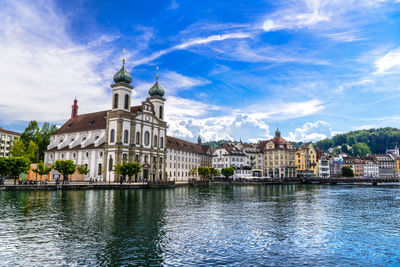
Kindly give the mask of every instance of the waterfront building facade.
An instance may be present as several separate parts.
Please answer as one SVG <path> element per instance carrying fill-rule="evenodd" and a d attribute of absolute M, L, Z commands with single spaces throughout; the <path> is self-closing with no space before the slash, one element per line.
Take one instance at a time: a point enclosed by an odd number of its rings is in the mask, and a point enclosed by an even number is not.
<path fill-rule="evenodd" d="M 373 157 L 365 157 L 364 161 L 363 162 L 363 177 L 370 178 L 375 178 L 379 177 L 379 167 L 377 163 Z"/>
<path fill-rule="evenodd" d="M 318 168 L 317 163 L 317 154 L 312 144 L 308 145 L 308 146 L 304 144 L 300 147 L 296 153 L 296 157 L 297 175 L 299 177 L 316 177 Z"/>
<path fill-rule="evenodd" d="M 16 132 L 7 130 L 0 127 L 0 157 L 9 157 L 10 155 L 10 150 L 13 144 L 15 139 L 19 137 L 21 134 Z"/>
<path fill-rule="evenodd" d="M 342 159 L 332 159 L 329 164 L 330 164 L 330 168 L 329 166 L 330 172 L 330 176 L 333 177 L 338 177 L 342 176 L 342 167 L 346 165 Z"/>
<path fill-rule="evenodd" d="M 330 166 L 328 157 L 326 155 L 322 155 L 318 161 L 318 169 L 317 176 L 320 177 L 325 178 L 329 178 L 330 176 Z"/>
<path fill-rule="evenodd" d="M 243 150 L 246 155 L 246 165 L 250 167 L 252 172 L 252 176 L 257 177 L 262 177 L 263 173 L 263 154 L 257 146 L 248 144 L 244 144 Z"/>
<path fill-rule="evenodd" d="M 221 143 L 213 152 L 213 167 L 220 171 L 224 168 L 231 167 L 235 169 L 234 175 L 232 177 L 233 179 L 240 178 L 248 178 L 252 176 L 251 167 L 247 165 L 246 160 L 246 155 L 243 150 L 238 147 L 232 143 Z"/>
<path fill-rule="evenodd" d="M 379 170 L 379 177 L 382 178 L 391 178 L 395 177 L 395 162 L 393 158 L 389 155 L 374 155 L 375 161 L 377 162 Z"/>
<path fill-rule="evenodd" d="M 200 157 L 201 151 L 196 148 L 196 154 L 193 149 L 186 147 L 187 143 L 181 139 L 183 147 L 171 146 L 169 152 L 173 155 L 179 154 L 184 156 L 180 157 L 179 168 L 175 170 L 175 175 L 168 175 L 173 173 L 172 167 L 167 170 L 168 146 L 172 143 L 167 140 L 167 123 L 164 117 L 165 112 L 164 105 L 166 100 L 163 96 L 165 92 L 159 83 L 157 74 L 155 83 L 149 90 L 149 97 L 144 100 L 141 105 L 131 107 L 131 95 L 134 87 L 131 85 L 132 77 L 125 68 L 125 61 L 123 66 L 113 77 L 114 82 L 111 86 L 112 92 L 111 109 L 87 114 L 78 115 L 78 108 L 76 98 L 72 107 L 71 118 L 50 137 L 50 143 L 45 152 L 45 163 L 54 164 L 56 160 L 71 160 L 78 165 L 85 165 L 91 170 L 85 179 L 96 179 L 100 181 L 117 181 L 121 178 L 114 173 L 114 165 L 129 161 L 134 161 L 143 165 L 140 173 L 134 177 L 134 181 L 140 181 L 178 179 L 177 174 L 186 178 L 189 166 L 193 167 L 211 161 L 210 156 Z M 208 152 L 207 148 L 201 148 Z M 170 141 L 174 139 L 168 137 Z"/>
<path fill-rule="evenodd" d="M 198 167 L 211 167 L 210 164 L 212 155 L 211 150 L 209 146 L 201 145 L 201 143 L 197 143 L 197 144 L 169 136 L 167 136 L 167 145 L 166 174 L 169 180 L 186 182 L 190 179 L 199 179 L 199 176 L 197 170 Z"/>
<path fill-rule="evenodd" d="M 295 146 L 285 140 L 281 135 L 280 131 L 277 129 L 275 133 L 275 137 L 271 140 L 261 141 L 258 143 L 259 149 L 263 152 L 264 158 L 264 176 L 271 178 L 287 178 L 296 177 L 296 167 L 295 156 L 296 150 Z"/>

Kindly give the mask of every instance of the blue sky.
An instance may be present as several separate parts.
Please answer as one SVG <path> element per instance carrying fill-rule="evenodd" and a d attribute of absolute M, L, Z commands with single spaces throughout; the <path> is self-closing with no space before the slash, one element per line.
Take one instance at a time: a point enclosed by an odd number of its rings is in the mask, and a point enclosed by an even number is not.
<path fill-rule="evenodd" d="M 166 90 L 167 105 L 166 110 L 170 135 L 194 141 L 199 133 L 204 140 L 232 139 L 254 141 L 271 137 L 278 124 L 284 138 L 295 141 L 313 141 L 351 130 L 391 126 L 400 128 L 400 1 L 369 0 L 357 1 L 348 0 L 256 1 L 109 1 L 17 1 L 0 0 L 0 77 L 1 81 L 0 108 L 0 127 L 21 132 L 30 120 L 49 121 L 60 125 L 69 118 L 73 98 L 78 97 L 81 114 L 110 108 L 111 103 L 110 90 L 113 75 L 120 67 L 123 56 L 127 61 L 127 67 L 133 77 L 134 92 L 132 98 L 133 104 L 140 104 L 155 79 L 155 68 L 159 66 L 160 83 Z"/>

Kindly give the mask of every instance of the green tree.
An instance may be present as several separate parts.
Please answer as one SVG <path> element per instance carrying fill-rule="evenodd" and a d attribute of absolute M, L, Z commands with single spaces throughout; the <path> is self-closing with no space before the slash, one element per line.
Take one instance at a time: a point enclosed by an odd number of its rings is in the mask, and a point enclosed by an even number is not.
<path fill-rule="evenodd" d="M 343 144 L 341 147 L 341 151 L 344 153 L 348 154 L 349 152 L 347 144 Z"/>
<path fill-rule="evenodd" d="M 10 150 L 10 155 L 13 157 L 21 157 L 25 155 L 25 148 L 24 144 L 19 136 L 18 138 L 14 140 L 13 144 Z"/>
<path fill-rule="evenodd" d="M 34 141 L 30 140 L 26 151 L 24 156 L 30 160 L 31 162 L 36 163 L 37 163 L 37 159 L 38 159 L 37 155 L 38 151 L 38 146 Z"/>
<path fill-rule="evenodd" d="M 20 137 L 24 145 L 24 151 L 29 154 L 27 151 L 29 150 L 30 142 L 32 141 L 38 146 L 39 154 L 39 160 L 44 160 L 44 152 L 47 148 L 50 142 L 50 135 L 54 133 L 57 129 L 57 127 L 46 122 L 43 124 L 41 130 L 36 121 L 31 121 L 28 125 L 23 132 Z M 37 161 L 36 158 L 37 157 L 35 154 L 35 162 Z"/>
<path fill-rule="evenodd" d="M 342 176 L 347 177 L 354 177 L 354 173 L 351 167 L 349 166 L 343 166 L 342 169 Z"/>
<path fill-rule="evenodd" d="M 213 167 L 211 168 L 210 169 L 211 174 L 213 177 L 217 176 L 221 175 L 220 174 L 219 170 Z"/>
<path fill-rule="evenodd" d="M 235 169 L 231 167 L 227 167 L 229 168 L 225 168 L 221 169 L 221 171 L 222 175 L 224 175 L 227 179 L 230 175 L 231 177 L 234 173 Z"/>
<path fill-rule="evenodd" d="M 44 152 L 47 148 L 50 142 L 50 135 L 54 133 L 57 129 L 56 125 L 50 125 L 49 123 L 45 122 L 42 126 L 40 131 L 41 137 L 41 141 L 42 142 L 38 143 L 39 149 L 39 156 L 41 160 L 44 160 Z"/>
<path fill-rule="evenodd" d="M 8 158 L 0 157 L 0 184 L 4 184 L 4 181 L 5 177 L 9 175 L 9 165 Z"/>
<path fill-rule="evenodd" d="M 119 180 L 119 176 L 120 176 L 121 174 L 122 176 L 125 171 L 123 167 L 122 168 L 122 164 L 115 164 L 113 168 L 113 169 L 115 176 L 113 177 L 117 176 Z M 115 181 L 115 178 L 114 179 Z"/>
<path fill-rule="evenodd" d="M 24 143 L 25 149 L 27 149 L 29 145 L 30 141 L 32 141 L 36 143 L 36 144 L 40 143 L 41 136 L 40 131 L 40 129 L 37 122 L 35 121 L 30 121 L 30 122 L 23 132 L 20 137 L 23 143 Z"/>
<path fill-rule="evenodd" d="M 193 167 L 189 172 L 191 176 L 195 176 L 197 174 L 197 170 L 199 170 L 195 167 Z"/>
<path fill-rule="evenodd" d="M 68 181 L 68 175 L 75 173 L 76 169 L 76 165 L 74 164 L 72 160 L 58 160 L 55 162 L 55 166 L 54 169 L 58 171 L 63 177 L 63 184 L 67 179 Z"/>
<path fill-rule="evenodd" d="M 36 168 L 31 170 L 35 173 L 37 174 L 35 175 L 40 175 L 42 177 L 44 175 L 49 175 L 49 174 L 53 168 L 53 166 L 51 165 L 48 166 L 41 161 L 42 162 L 38 163 Z M 34 179 L 37 180 L 37 178 Z"/>
<path fill-rule="evenodd" d="M 353 156 L 366 156 L 367 154 L 371 154 L 371 151 L 367 144 L 363 143 L 357 143 L 352 146 L 352 152 Z"/>
<path fill-rule="evenodd" d="M 141 171 L 141 167 L 142 168 L 140 164 L 136 162 L 124 162 L 126 163 L 122 164 L 123 168 L 124 176 L 126 175 L 128 176 L 130 181 L 131 181 L 132 176 L 136 175 L 137 174 Z"/>
<path fill-rule="evenodd" d="M 8 172 L 9 175 L 14 178 L 14 184 L 16 184 L 16 181 L 20 174 L 22 173 L 26 173 L 29 171 L 30 167 L 30 162 L 27 158 L 23 157 L 11 157 L 6 160 L 8 160 L 7 164 L 8 164 L 9 171 Z"/>
<path fill-rule="evenodd" d="M 206 167 L 198 167 L 198 174 L 205 179 L 207 178 L 207 177 L 211 172 L 210 168 Z"/>
<path fill-rule="evenodd" d="M 87 175 L 90 171 L 86 165 L 82 165 L 77 168 L 79 174 L 83 175 Z"/>
<path fill-rule="evenodd" d="M 39 173 L 39 175 L 43 176 L 44 175 L 49 175 L 51 171 L 53 168 L 53 166 L 51 165 L 47 165 L 42 162 L 41 161 L 38 165 Z"/>

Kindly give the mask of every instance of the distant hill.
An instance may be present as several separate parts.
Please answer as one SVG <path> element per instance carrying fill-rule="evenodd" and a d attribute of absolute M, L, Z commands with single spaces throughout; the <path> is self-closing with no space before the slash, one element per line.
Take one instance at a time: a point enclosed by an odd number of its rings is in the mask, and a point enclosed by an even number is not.
<path fill-rule="evenodd" d="M 386 149 L 390 149 L 400 144 L 400 129 L 388 127 L 387 128 L 383 128 L 364 130 L 351 131 L 351 132 L 336 135 L 329 139 L 319 140 L 321 141 L 316 142 L 315 146 L 323 151 L 327 151 L 331 147 L 335 147 L 340 146 L 347 145 L 355 149 L 352 154 L 358 155 L 356 154 L 362 155 L 368 152 L 367 150 L 367 146 L 371 154 L 384 154 L 386 151 Z M 346 147 L 343 147 L 343 150 L 346 150 Z"/>
<path fill-rule="evenodd" d="M 212 147 L 210 148 L 215 148 L 219 146 L 219 145 L 223 143 L 231 142 L 233 141 L 227 140 L 219 140 L 217 141 L 210 141 L 202 143 L 205 145 L 209 145 Z"/>

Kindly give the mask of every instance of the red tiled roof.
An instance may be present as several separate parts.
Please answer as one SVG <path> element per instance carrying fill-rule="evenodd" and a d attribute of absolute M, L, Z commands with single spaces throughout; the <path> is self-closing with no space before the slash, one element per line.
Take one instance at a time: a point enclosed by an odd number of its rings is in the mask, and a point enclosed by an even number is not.
<path fill-rule="evenodd" d="M 200 154 L 204 154 L 203 148 L 202 145 L 201 145 L 184 140 L 169 136 L 167 136 L 167 144 L 166 142 L 167 148 L 170 148 L 184 150 Z"/>
<path fill-rule="evenodd" d="M 0 132 L 3 133 L 12 135 L 19 136 L 22 134 L 17 132 L 6 130 L 0 127 Z"/>
<path fill-rule="evenodd" d="M 79 115 L 77 117 L 69 119 L 61 128 L 57 130 L 54 134 L 63 134 L 75 132 L 89 131 L 91 130 L 106 129 L 106 117 L 108 110 L 105 111 L 100 111 L 98 112 Z M 137 113 L 141 108 L 141 106 L 132 106 L 129 110 L 133 113 Z"/>

